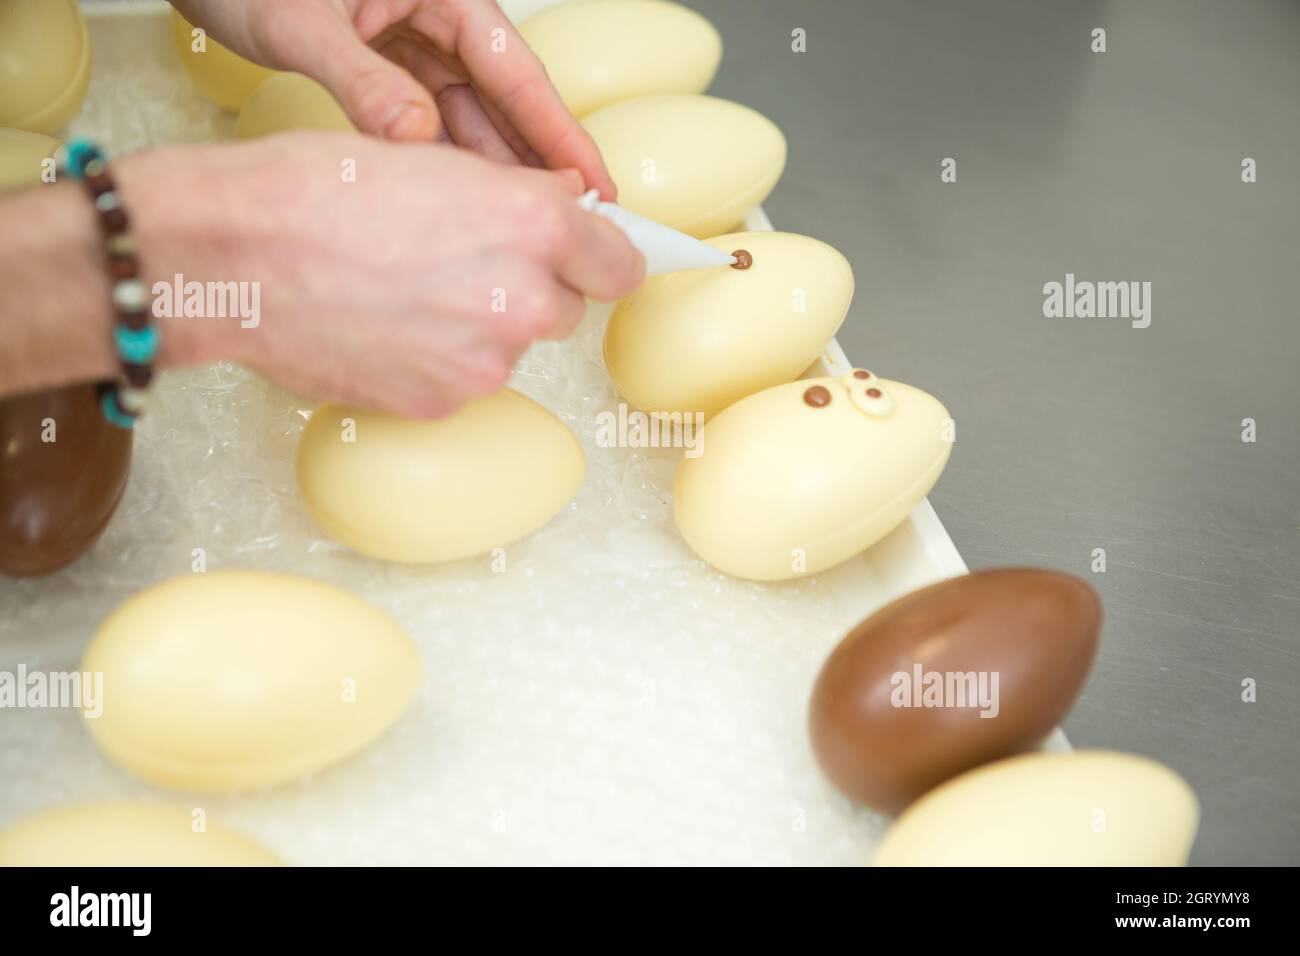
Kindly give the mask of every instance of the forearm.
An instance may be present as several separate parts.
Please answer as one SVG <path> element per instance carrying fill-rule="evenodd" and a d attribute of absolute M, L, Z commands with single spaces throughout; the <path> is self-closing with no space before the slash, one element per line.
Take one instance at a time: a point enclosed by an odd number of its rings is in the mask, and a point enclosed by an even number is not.
<path fill-rule="evenodd" d="M 32 188 L 0 199 L 0 330 L 0 396 L 114 376 L 118 367 L 111 343 L 111 284 L 104 253 L 104 243 L 88 194 L 77 184 L 66 182 Z M 187 270 L 207 271 L 210 252 L 201 236 L 200 217 L 207 202 L 176 195 L 180 183 L 167 167 L 166 156 L 143 154 L 114 164 L 114 173 L 139 246 L 143 280 L 147 287 Z M 193 320 L 157 317 L 161 333 L 160 368 L 214 359 L 218 350 L 212 330 Z"/>
<path fill-rule="evenodd" d="M 110 340 L 109 285 L 94 214 L 86 195 L 73 185 L 35 187 L 0 201 L 0 325 L 6 332 L 0 343 L 0 393 L 8 394 L 83 380 L 108 378 L 115 366 Z"/>

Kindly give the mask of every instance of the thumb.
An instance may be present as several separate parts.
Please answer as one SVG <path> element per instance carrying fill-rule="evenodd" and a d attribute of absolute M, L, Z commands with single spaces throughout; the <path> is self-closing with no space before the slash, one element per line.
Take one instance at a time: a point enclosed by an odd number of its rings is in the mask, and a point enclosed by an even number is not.
<path fill-rule="evenodd" d="M 312 77 L 327 87 L 362 132 L 391 140 L 406 141 L 432 141 L 443 131 L 443 125 L 431 93 L 409 73 L 366 45 L 346 17 L 323 16 L 298 24 L 281 43 L 278 57 L 288 68 Z"/>
<path fill-rule="evenodd" d="M 565 191 L 576 197 L 582 195 L 585 190 L 585 182 L 580 171 L 571 167 L 547 171 L 547 175 L 554 177 Z"/>

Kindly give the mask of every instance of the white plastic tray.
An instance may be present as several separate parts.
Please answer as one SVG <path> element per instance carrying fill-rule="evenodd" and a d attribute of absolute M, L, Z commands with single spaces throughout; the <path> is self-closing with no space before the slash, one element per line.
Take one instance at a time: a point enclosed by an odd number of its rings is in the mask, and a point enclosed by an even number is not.
<path fill-rule="evenodd" d="M 425 665 L 422 693 L 397 727 L 363 754 L 313 780 L 261 794 L 216 799 L 160 793 L 110 766 L 92 746 L 76 712 L 22 710 L 0 714 L 0 824 L 50 805 L 127 796 L 206 808 L 216 818 L 261 840 L 291 863 L 865 863 L 886 821 L 844 800 L 820 777 L 806 742 L 805 711 L 812 680 L 829 650 L 850 626 L 900 594 L 967 570 L 929 502 L 866 554 L 811 579 L 773 586 L 737 581 L 708 569 L 685 548 L 672 527 L 668 494 L 674 454 L 595 447 L 593 415 L 619 401 L 603 370 L 599 343 L 609 307 L 595 306 L 570 342 L 539 344 L 522 361 L 513 385 L 548 405 L 580 435 L 590 464 L 587 482 L 572 506 L 540 533 L 510 549 L 508 572 L 493 575 L 483 560 L 420 569 L 365 560 L 322 537 L 296 498 L 292 454 L 310 405 L 228 365 L 165 375 L 156 409 L 138 428 L 134 469 L 118 517 L 92 552 L 64 573 L 37 581 L 0 581 L 0 670 L 73 670 L 98 622 L 127 595 L 176 573 L 189 573 L 193 548 L 204 548 L 208 566 L 282 569 L 337 583 L 393 613 L 419 645 Z M 95 136 L 116 153 L 169 142 L 226 138 L 234 122 L 193 92 L 171 49 L 165 4 L 88 3 L 95 60 L 90 96 L 72 131 Z M 834 342 L 808 374 L 841 374 L 851 365 Z M 750 229 L 772 228 L 761 208 L 746 221 Z M 511 13 L 545 3 L 504 4 Z M 915 382 L 941 395 L 943 383 Z M 1058 730 L 1047 746 L 1067 746 Z"/>

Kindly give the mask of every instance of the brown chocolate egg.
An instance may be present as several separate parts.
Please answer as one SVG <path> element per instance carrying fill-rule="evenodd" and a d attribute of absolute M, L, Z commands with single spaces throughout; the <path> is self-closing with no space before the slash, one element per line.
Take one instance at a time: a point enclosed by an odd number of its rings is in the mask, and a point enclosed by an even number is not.
<path fill-rule="evenodd" d="M 126 484 L 132 446 L 132 432 L 111 425 L 101 413 L 95 384 L 81 384 L 60 389 L 0 399 L 0 572 L 20 576 L 42 575 L 62 568 L 88 550 L 106 526 L 118 504 Z"/>
<path fill-rule="evenodd" d="M 1102 605 L 1092 588 L 1079 578 L 1052 571 L 1024 567 L 977 572 L 937 583 L 896 600 L 859 624 L 839 644 L 824 665 L 813 688 L 809 719 L 812 748 L 824 772 L 841 792 L 880 811 L 894 814 L 931 788 L 964 771 L 1035 747 L 1064 718 L 1086 678 L 1099 638 Z"/>

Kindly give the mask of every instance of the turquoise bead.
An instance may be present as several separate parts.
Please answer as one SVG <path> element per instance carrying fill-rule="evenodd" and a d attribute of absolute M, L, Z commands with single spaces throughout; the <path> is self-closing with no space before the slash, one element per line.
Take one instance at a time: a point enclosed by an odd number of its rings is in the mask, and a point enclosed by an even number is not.
<path fill-rule="evenodd" d="M 106 419 L 112 424 L 123 429 L 132 429 L 136 420 L 128 415 L 124 415 L 118 408 L 112 391 L 105 391 L 100 398 L 101 409 Z"/>
<path fill-rule="evenodd" d="M 68 173 L 77 179 L 83 178 L 87 164 L 96 159 L 103 159 L 102 153 L 90 140 L 82 138 L 74 138 L 68 142 L 64 148 L 65 152 L 65 166 Z"/>
<path fill-rule="evenodd" d="M 113 335 L 119 356 L 125 362 L 132 364 L 147 364 L 153 360 L 157 352 L 159 344 L 159 332 L 157 326 L 148 326 L 142 329 L 134 330 L 121 326 L 114 328 Z"/>

